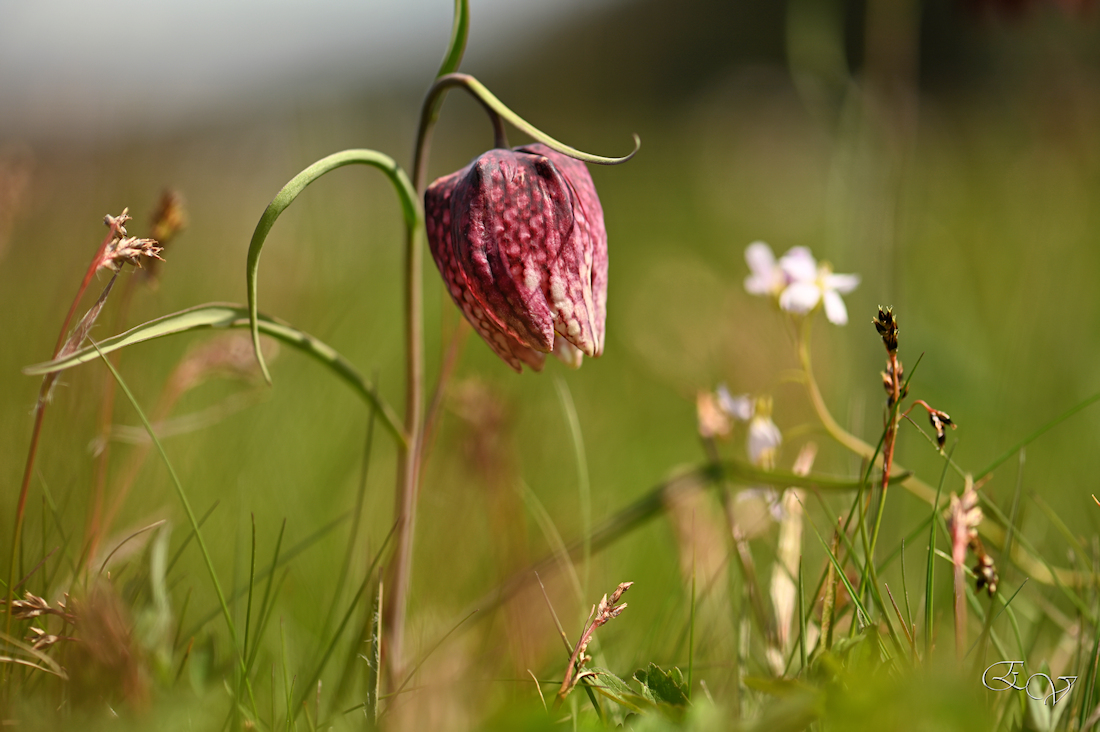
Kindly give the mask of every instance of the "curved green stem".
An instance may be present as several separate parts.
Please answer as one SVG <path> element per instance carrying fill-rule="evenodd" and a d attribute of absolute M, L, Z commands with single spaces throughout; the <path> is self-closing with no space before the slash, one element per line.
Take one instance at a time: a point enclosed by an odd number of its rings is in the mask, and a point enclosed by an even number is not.
<path fill-rule="evenodd" d="M 373 384 L 369 383 L 346 359 L 330 346 L 282 321 L 260 314 L 254 321 L 250 320 L 248 309 L 242 305 L 229 303 L 214 303 L 193 307 L 152 320 L 98 343 L 98 347 L 88 346 L 57 359 L 24 368 L 24 373 L 30 375 L 55 375 L 59 372 L 98 358 L 98 353 L 107 354 L 135 344 L 174 334 L 198 330 L 255 327 L 261 332 L 302 351 L 327 367 L 359 394 L 382 418 L 384 424 L 400 445 L 406 444 L 408 439 L 394 410 L 384 401 Z"/>
<path fill-rule="evenodd" d="M 563 154 L 588 163 L 607 165 L 620 164 L 632 158 L 640 147 L 640 138 L 634 134 L 634 150 L 624 157 L 607 157 L 590 154 L 560 142 L 532 125 L 507 107 L 473 76 L 457 73 L 451 73 L 439 77 L 430 89 L 424 104 L 420 125 L 419 139 L 425 141 L 430 140 L 431 130 L 438 115 L 438 110 L 444 93 L 451 88 L 458 87 L 465 89 L 484 107 L 493 122 L 498 142 L 502 133 L 501 120 L 505 121 L 536 140 Z M 427 156 L 427 146 L 418 144 L 413 167 L 413 179 L 419 191 L 426 176 Z"/>
<path fill-rule="evenodd" d="M 365 149 L 351 149 L 332 154 L 312 164 L 289 181 L 278 193 L 263 213 L 254 231 L 249 248 L 246 268 L 247 298 L 254 350 L 265 379 L 271 384 L 271 377 L 259 347 L 258 306 L 258 266 L 264 243 L 275 222 L 282 213 L 308 185 L 327 173 L 343 166 L 359 164 L 372 166 L 383 172 L 392 183 L 401 203 L 403 215 L 410 237 L 418 227 L 422 230 L 423 224 L 422 206 L 415 191 L 405 172 L 388 156 L 373 150 Z"/>

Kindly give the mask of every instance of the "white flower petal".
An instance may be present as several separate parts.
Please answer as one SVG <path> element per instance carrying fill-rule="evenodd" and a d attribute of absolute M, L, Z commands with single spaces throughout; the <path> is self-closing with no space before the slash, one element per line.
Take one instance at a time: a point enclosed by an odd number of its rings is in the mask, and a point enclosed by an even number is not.
<path fill-rule="evenodd" d="M 827 288 L 823 295 L 825 313 L 828 320 L 837 325 L 846 325 L 848 321 L 848 316 L 846 306 L 838 292 Z"/>
<path fill-rule="evenodd" d="M 817 264 L 814 257 L 807 247 L 793 247 L 779 259 L 779 266 L 783 271 L 789 282 L 811 282 L 817 279 Z"/>
<path fill-rule="evenodd" d="M 826 290 L 834 290 L 842 294 L 846 294 L 852 292 L 860 283 L 861 279 L 859 275 L 855 274 L 838 274 L 830 273 L 824 277 L 824 286 Z"/>
<path fill-rule="evenodd" d="M 754 400 L 747 394 L 732 396 L 724 383 L 717 388 L 716 393 L 719 407 L 727 414 L 731 417 L 740 421 L 748 421 L 752 418 L 754 409 Z"/>
<path fill-rule="evenodd" d="M 745 258 L 751 273 L 744 281 L 744 285 L 747 292 L 754 295 L 773 295 L 785 284 L 784 275 L 777 265 L 774 254 L 768 245 L 763 242 L 755 242 L 746 247 Z"/>
<path fill-rule="evenodd" d="M 776 260 L 774 254 L 769 245 L 762 241 L 758 241 L 750 244 L 745 251 L 745 260 L 753 274 L 769 273 L 776 267 Z"/>
<path fill-rule="evenodd" d="M 820 287 L 813 282 L 795 282 L 784 289 L 779 298 L 780 307 L 786 311 L 803 315 L 813 310 L 819 303 L 822 293 Z"/>

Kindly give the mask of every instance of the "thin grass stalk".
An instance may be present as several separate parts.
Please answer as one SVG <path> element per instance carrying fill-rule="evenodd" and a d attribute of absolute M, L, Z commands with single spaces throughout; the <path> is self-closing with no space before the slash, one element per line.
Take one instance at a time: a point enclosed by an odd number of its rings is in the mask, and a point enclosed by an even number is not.
<path fill-rule="evenodd" d="M 10 635 L 11 631 L 13 590 L 17 553 L 20 543 L 29 486 L 34 469 L 44 416 L 50 391 L 57 378 L 56 374 L 44 377 L 35 406 L 35 417 L 17 504 L 9 558 L 4 634 Z M 83 297 L 96 272 L 106 250 L 114 239 L 121 236 L 120 231 L 127 217 L 125 210 L 119 218 L 109 217 L 105 220 L 109 229 L 91 262 L 63 321 L 52 357 L 57 358 L 66 342 L 72 320 Z M 6 666 L 2 673 L 5 679 L 9 676 Z M 117 273 L 112 278 L 107 288 L 116 281 Z"/>
<path fill-rule="evenodd" d="M 804 582 L 803 563 L 800 555 L 798 570 L 798 615 L 800 624 L 799 633 L 799 651 L 800 655 L 801 671 L 804 672 L 807 667 L 807 621 L 805 611 L 805 599 Z"/>
<path fill-rule="evenodd" d="M 688 668 L 687 679 L 688 695 L 689 702 L 692 697 L 694 661 L 695 637 L 696 609 L 696 559 L 694 521 L 693 515 L 692 544 L 692 573 L 689 626 L 688 649 Z"/>
<path fill-rule="evenodd" d="M 298 707 L 304 707 L 309 697 L 310 691 L 314 683 L 320 683 L 320 676 L 335 650 L 337 644 L 369 584 L 381 558 L 394 534 L 395 526 L 389 532 L 376 553 L 374 558 L 368 568 L 364 578 L 325 650 L 313 674 L 303 686 L 303 691 Z"/>
<path fill-rule="evenodd" d="M 934 598 L 933 594 L 934 582 L 934 564 L 936 536 L 936 521 L 939 502 L 946 477 L 950 458 L 958 444 L 956 440 L 947 456 L 933 503 L 930 521 L 926 575 L 925 600 L 925 624 L 924 647 L 926 663 L 930 660 L 932 645 L 934 618 Z"/>
<path fill-rule="evenodd" d="M 238 686 L 237 698 L 239 703 L 240 695 L 249 673 L 247 661 L 249 654 L 249 647 L 255 579 L 256 559 L 256 526 L 254 512 L 250 512 L 251 526 L 251 545 L 247 599 L 246 603 L 245 624 L 241 655 L 245 660 L 240 669 L 241 680 Z M 255 716 L 259 716 L 257 711 Z"/>
<path fill-rule="evenodd" d="M 394 684 L 403 671 L 404 635 L 409 585 L 411 580 L 413 543 L 415 534 L 415 514 L 419 488 L 421 461 L 424 376 L 423 331 L 423 241 L 425 234 L 423 212 L 418 210 L 415 223 L 407 228 L 405 267 L 405 313 L 406 391 L 405 434 L 408 442 L 399 448 L 396 497 L 397 529 L 394 559 L 391 603 L 382 609 L 388 617 L 386 628 L 390 641 L 388 650 L 390 682 Z M 414 153 L 411 184 L 418 203 L 423 199 L 432 131 L 442 103 L 442 96 L 434 84 L 423 102 Z M 452 36 L 436 79 L 457 70 L 464 52 L 469 22 L 466 0 L 456 0 Z M 495 129 L 502 130 L 502 123 L 493 116 Z"/>
<path fill-rule="evenodd" d="M 347 513 L 340 516 L 321 527 L 289 549 L 285 554 L 278 558 L 278 563 L 270 565 L 257 574 L 257 579 L 267 579 L 281 566 L 285 565 L 319 541 L 350 517 Z M 186 635 L 192 635 L 196 633 L 207 623 L 218 616 L 221 611 L 220 606 L 204 615 L 188 631 Z M 236 601 L 244 595 L 248 588 L 235 589 L 229 597 L 229 601 Z"/>
<path fill-rule="evenodd" d="M 236 629 L 207 547 L 200 531 L 196 517 L 180 481 L 163 447 L 147 417 L 127 385 L 113 365 L 101 355 L 101 360 L 111 373 L 123 393 L 137 414 L 159 453 L 164 463 L 193 530 L 196 541 L 200 549 L 217 596 L 228 628 L 240 671 L 245 672 L 245 661 Z M 259 717 L 250 683 L 245 673 L 245 683 L 256 718 Z"/>
<path fill-rule="evenodd" d="M 363 460 L 359 477 L 359 482 L 346 549 L 337 580 L 334 586 L 334 594 L 333 599 L 328 608 L 322 628 L 322 634 L 327 633 L 330 624 L 350 569 L 360 528 L 371 459 L 375 422 L 375 415 L 373 411 L 369 414 L 364 449 Z M 376 374 L 375 382 L 379 381 Z"/>
<path fill-rule="evenodd" d="M 591 530 L 591 489 L 584 441 L 574 401 L 567 383 L 559 374 L 555 374 L 554 383 L 565 415 L 571 438 L 576 466 L 578 485 L 578 494 L 583 542 L 583 563 L 581 587 L 584 596 L 588 595 L 591 551 L 591 543 L 589 537 Z"/>

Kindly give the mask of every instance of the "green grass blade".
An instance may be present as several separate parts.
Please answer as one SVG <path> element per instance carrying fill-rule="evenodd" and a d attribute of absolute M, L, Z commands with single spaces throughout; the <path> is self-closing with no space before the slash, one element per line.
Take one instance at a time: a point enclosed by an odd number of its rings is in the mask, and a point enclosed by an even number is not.
<path fill-rule="evenodd" d="M 250 673 L 258 652 L 259 646 L 258 639 L 262 638 L 269 612 L 268 604 L 274 579 L 274 571 L 266 577 L 265 589 L 261 602 L 258 616 L 259 620 L 255 637 L 257 641 L 253 643 L 252 650 L 246 660 L 246 673 Z M 276 543 L 271 566 L 276 568 L 279 563 L 279 555 L 286 526 L 286 519 L 284 518 L 281 524 L 280 531 Z"/>
<path fill-rule="evenodd" d="M 325 616 L 325 620 L 321 627 L 323 635 L 327 633 L 351 567 L 361 522 L 371 459 L 375 421 L 373 411 L 368 418 L 367 432 L 365 441 L 363 458 L 355 504 L 352 515 L 352 524 L 350 528 L 344 556 L 337 579 L 334 585 L 334 595 Z"/>
<path fill-rule="evenodd" d="M 690 702 L 692 694 L 693 684 L 695 637 L 696 613 L 696 603 L 697 599 L 696 584 L 696 560 L 694 542 L 694 526 L 693 528 L 692 579 L 688 642 L 688 664 L 687 683 L 688 691 L 687 695 Z"/>
<path fill-rule="evenodd" d="M 326 367 L 358 393 L 382 418 L 387 428 L 402 446 L 407 444 L 407 439 L 396 412 L 385 402 L 377 391 L 346 359 L 330 346 L 283 321 L 259 314 L 255 323 L 258 330 L 310 356 Z M 249 326 L 249 310 L 244 306 L 232 303 L 208 303 L 183 310 L 149 321 L 99 343 L 98 350 L 105 354 L 139 343 L 174 334 L 207 329 L 245 328 Z M 95 346 L 87 346 L 65 357 L 27 367 L 23 370 L 26 375 L 40 375 L 61 371 L 95 359 L 98 353 Z"/>
<path fill-rule="evenodd" d="M 248 658 L 249 643 L 251 624 L 252 609 L 255 581 L 256 557 L 256 534 L 255 515 L 251 512 L 251 540 L 250 569 L 246 607 L 245 622 L 245 629 L 242 647 L 244 658 Z"/>
<path fill-rule="evenodd" d="M 302 695 L 295 710 L 295 718 L 298 708 L 303 707 L 310 694 L 312 687 L 316 684 L 335 649 L 337 643 L 342 635 L 356 608 L 359 600 L 368 586 L 377 566 L 397 528 L 397 524 L 394 524 L 376 553 L 358 590 L 351 601 L 341 621 L 333 635 L 313 674 L 304 685 Z"/>
<path fill-rule="evenodd" d="M 283 556 L 279 559 L 278 564 L 269 566 L 257 574 L 257 579 L 266 579 L 281 566 L 286 564 L 315 544 L 349 517 L 347 513 L 331 521 L 318 529 L 294 546 Z M 218 615 L 220 611 L 216 608 L 200 618 L 185 636 L 194 635 L 204 625 Z M 228 600 L 235 601 L 244 595 L 248 588 L 242 587 L 231 594 Z"/>
<path fill-rule="evenodd" d="M 926 574 L 925 615 L 925 636 L 924 640 L 925 660 L 929 659 L 931 651 L 933 632 L 933 615 L 934 607 L 933 598 L 936 519 L 939 504 L 951 457 L 958 443 L 956 441 L 946 459 L 937 489 L 936 496 L 933 502 L 930 521 Z"/>
<path fill-rule="evenodd" d="M 193 531 L 188 533 L 184 540 L 173 555 L 166 568 L 166 573 L 168 575 L 182 556 L 187 547 L 193 539 L 195 535 Z M 198 525 L 200 529 L 209 518 L 220 503 L 220 499 L 216 499 L 209 509 L 199 520 Z"/>
<path fill-rule="evenodd" d="M 562 407 L 572 441 L 577 474 L 583 546 L 582 580 L 581 582 L 582 596 L 587 597 L 589 586 L 591 547 L 590 537 L 592 520 L 591 515 L 591 495 L 590 480 L 584 442 L 573 398 L 566 382 L 559 374 L 555 374 L 554 382 Z"/>
<path fill-rule="evenodd" d="M 294 682 L 291 678 L 290 673 L 285 628 L 285 621 L 280 621 L 281 655 L 281 659 L 283 672 L 284 690 L 286 710 L 285 718 L 286 722 L 285 726 L 288 731 L 292 729 L 293 720 L 292 703 Z"/>
<path fill-rule="evenodd" d="M 190 523 L 220 605 L 231 639 L 240 669 L 243 673 L 245 666 L 237 632 L 208 549 L 202 536 L 198 522 L 182 485 L 169 459 L 150 422 L 126 383 L 110 361 L 100 352 L 101 361 L 108 369 L 119 387 L 137 414 L 162 459 Z M 252 692 L 246 676 L 245 681 L 250 697 Z M 258 716 L 253 698 L 252 703 L 254 713 Z M 92 346 L 97 347 L 93 341 Z"/>
<path fill-rule="evenodd" d="M 912 613 L 908 588 L 905 558 L 905 539 L 902 539 L 899 552 L 900 560 L 900 568 L 902 580 L 902 585 L 903 597 L 906 609 L 906 623 L 911 633 L 915 633 L 915 629 L 912 618 Z"/>
<path fill-rule="evenodd" d="M 798 614 L 800 626 L 799 645 L 801 668 L 803 672 L 807 667 L 807 647 L 806 642 L 807 623 L 805 607 L 805 594 L 803 564 L 802 559 L 800 556 L 798 574 Z"/>
<path fill-rule="evenodd" d="M 837 558 L 823 538 L 809 514 L 805 514 L 808 522 L 825 551 L 827 557 L 832 564 L 839 578 L 844 585 L 853 603 L 859 611 L 862 616 L 861 623 L 865 625 L 869 622 L 869 615 L 860 598 L 848 579 Z"/>
<path fill-rule="evenodd" d="M 390 181 L 398 196 L 407 228 L 411 233 L 423 228 L 423 215 L 420 200 L 407 175 L 392 158 L 376 151 L 367 149 L 351 149 L 332 154 L 312 164 L 291 179 L 277 194 L 265 210 L 257 224 L 250 242 L 246 267 L 246 280 L 251 334 L 257 359 L 267 381 L 272 382 L 260 349 L 258 319 L 258 266 L 264 243 L 276 220 L 307 186 L 329 172 L 348 165 L 368 165 L 381 171 Z"/>

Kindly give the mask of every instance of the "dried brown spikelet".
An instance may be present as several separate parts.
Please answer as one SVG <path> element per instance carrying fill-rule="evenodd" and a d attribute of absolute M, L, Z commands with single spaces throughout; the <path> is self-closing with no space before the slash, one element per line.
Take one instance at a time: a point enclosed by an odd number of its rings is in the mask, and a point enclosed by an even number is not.
<path fill-rule="evenodd" d="M 896 318 L 892 312 L 892 308 L 879 306 L 877 317 L 871 319 L 881 337 L 885 346 L 890 353 L 896 352 L 898 348 L 898 334 L 899 330 Z"/>

